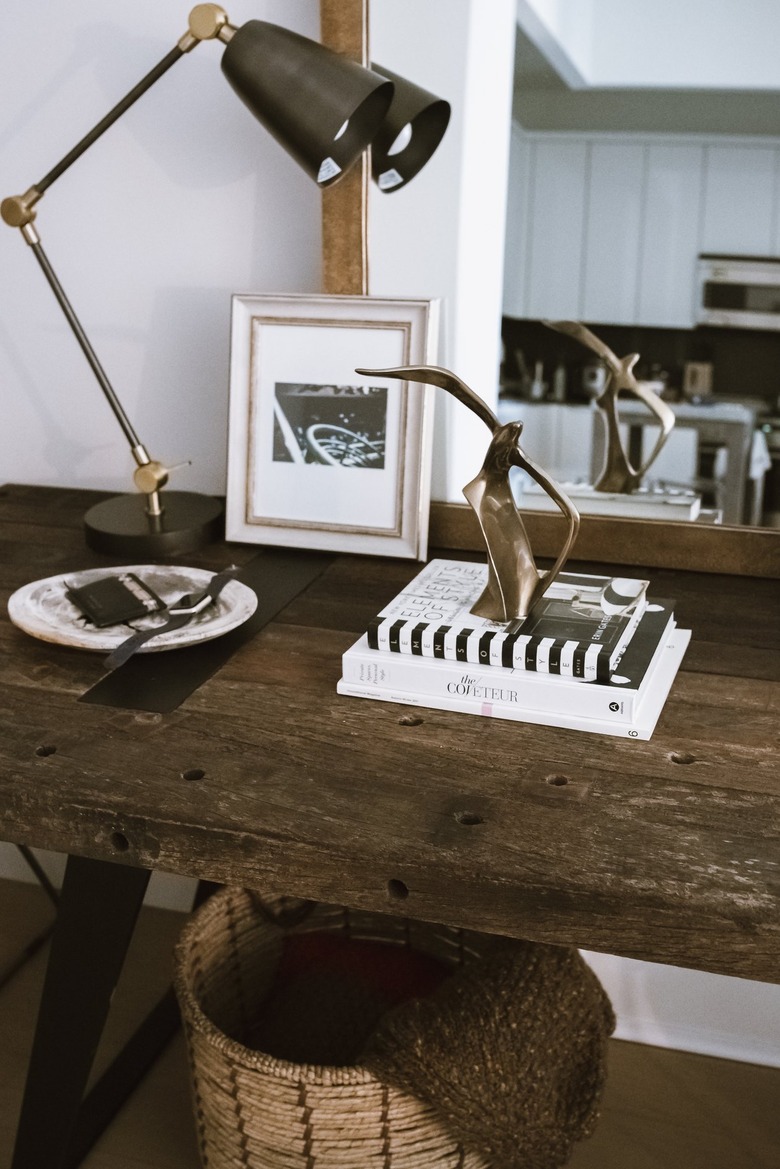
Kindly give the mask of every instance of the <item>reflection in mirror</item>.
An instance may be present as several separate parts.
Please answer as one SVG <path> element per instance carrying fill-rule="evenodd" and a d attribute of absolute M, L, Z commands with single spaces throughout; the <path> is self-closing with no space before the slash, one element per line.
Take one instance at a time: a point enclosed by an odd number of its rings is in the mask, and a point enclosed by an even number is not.
<path fill-rule="evenodd" d="M 744 15 L 739 4 L 722 4 L 694 29 L 697 5 L 643 4 L 636 0 L 550 7 L 537 0 L 520 0 L 518 18 L 507 228 L 500 414 L 524 419 L 527 450 L 561 482 L 593 483 L 605 459 L 603 430 L 592 404 L 603 389 L 603 371 L 587 352 L 543 327 L 545 317 L 581 320 L 615 353 L 641 353 L 635 375 L 651 385 L 674 413 L 676 427 L 652 468 L 653 482 L 700 497 L 688 517 L 696 522 L 780 527 L 780 312 L 754 329 L 746 319 L 702 323 L 707 293 L 698 257 L 780 256 L 780 136 L 780 68 L 765 51 L 770 32 L 750 27 L 756 43 L 749 78 L 738 77 L 729 47 Z M 621 438 L 635 466 L 645 460 L 660 431 L 640 424 L 636 409 L 620 403 Z M 763 274 L 780 302 L 780 263 Z M 686 55 L 681 47 L 695 33 L 698 52 Z M 780 31 L 780 11 L 765 15 Z"/>
<path fill-rule="evenodd" d="M 606 455 L 602 469 L 592 484 L 594 491 L 603 494 L 619 494 L 633 499 L 649 487 L 647 475 L 663 448 L 675 424 L 675 414 L 650 384 L 636 379 L 633 370 L 640 356 L 634 352 L 620 359 L 589 330 L 579 322 L 554 321 L 545 323 L 557 331 L 573 337 L 598 356 L 606 370 L 606 380 L 603 388 L 595 399 L 606 433 Z M 631 395 L 647 407 L 649 413 L 644 421 L 657 421 L 659 432 L 648 453 L 642 452 L 640 457 L 632 462 L 620 425 L 621 392 Z"/>

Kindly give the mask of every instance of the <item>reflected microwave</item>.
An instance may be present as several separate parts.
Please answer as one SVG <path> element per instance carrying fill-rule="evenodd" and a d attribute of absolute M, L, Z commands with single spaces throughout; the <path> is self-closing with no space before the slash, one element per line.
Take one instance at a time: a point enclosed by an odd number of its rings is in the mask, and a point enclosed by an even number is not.
<path fill-rule="evenodd" d="M 769 330 L 780 330 L 780 258 L 771 258 L 736 256 L 701 255 L 698 260 L 697 305 L 696 319 L 698 324 L 724 327 Z"/>

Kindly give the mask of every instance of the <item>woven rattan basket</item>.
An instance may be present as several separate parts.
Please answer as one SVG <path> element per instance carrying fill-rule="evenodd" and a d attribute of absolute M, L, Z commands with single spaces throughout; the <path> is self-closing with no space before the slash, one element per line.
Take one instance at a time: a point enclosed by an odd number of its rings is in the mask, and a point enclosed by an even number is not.
<path fill-rule="evenodd" d="M 479 936 L 441 926 L 318 904 L 296 924 L 278 911 L 284 902 L 259 898 L 245 890 L 226 888 L 216 894 L 192 916 L 175 948 L 175 984 L 189 1046 L 193 1090 L 202 1163 L 210 1169 L 488 1169 L 484 1159 L 459 1145 L 424 1103 L 379 1081 L 361 1066 L 317 1066 L 286 1062 L 244 1045 L 240 1038 L 251 1033 L 253 1012 L 269 990 L 286 932 L 337 931 L 350 937 L 405 945 L 455 966 L 480 955 Z"/>

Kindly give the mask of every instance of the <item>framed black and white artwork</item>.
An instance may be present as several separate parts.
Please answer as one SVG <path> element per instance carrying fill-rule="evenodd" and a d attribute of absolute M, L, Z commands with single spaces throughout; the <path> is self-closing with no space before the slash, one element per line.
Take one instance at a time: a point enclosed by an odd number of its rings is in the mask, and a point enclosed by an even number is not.
<path fill-rule="evenodd" d="M 226 537 L 232 541 L 424 559 L 427 549 L 433 405 L 430 386 L 355 372 L 358 367 L 375 369 L 436 364 L 439 301 L 353 296 L 299 295 L 234 295 L 232 307 Z"/>

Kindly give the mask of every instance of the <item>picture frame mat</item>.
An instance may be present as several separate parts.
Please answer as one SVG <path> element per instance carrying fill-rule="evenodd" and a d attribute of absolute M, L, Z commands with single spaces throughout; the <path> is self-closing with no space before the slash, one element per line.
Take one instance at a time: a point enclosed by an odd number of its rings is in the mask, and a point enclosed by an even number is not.
<path fill-rule="evenodd" d="M 226 533 L 228 540 L 422 558 L 427 548 L 433 404 L 430 386 L 355 374 L 355 367 L 378 368 L 435 363 L 440 302 L 433 300 L 291 294 L 269 295 L 235 294 L 232 302 L 230 388 Z M 324 428 L 329 442 L 352 444 L 349 457 L 368 451 L 365 466 L 313 459 L 307 430 Z"/>

